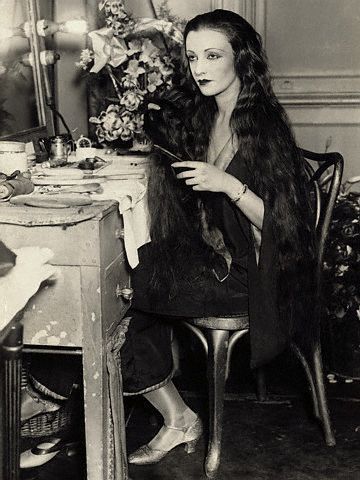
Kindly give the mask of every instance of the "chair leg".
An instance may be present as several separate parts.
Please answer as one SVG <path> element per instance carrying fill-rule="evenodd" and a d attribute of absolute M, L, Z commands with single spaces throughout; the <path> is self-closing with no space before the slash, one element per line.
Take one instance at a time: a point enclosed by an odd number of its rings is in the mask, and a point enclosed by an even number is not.
<path fill-rule="evenodd" d="M 314 416 L 319 419 L 321 419 L 320 415 L 318 397 L 313 375 L 308 362 L 303 354 L 299 348 L 296 344 L 292 343 L 291 347 L 293 351 L 299 360 L 304 369 L 310 388 L 313 404 L 314 412 Z"/>
<path fill-rule="evenodd" d="M 258 368 L 255 373 L 256 377 L 257 401 L 261 402 L 265 402 L 267 399 L 267 393 L 265 377 L 265 372 L 264 368 Z"/>
<path fill-rule="evenodd" d="M 209 401 L 209 437 L 208 450 L 205 462 L 205 473 L 208 478 L 215 478 L 220 462 L 223 416 L 225 381 L 228 343 L 229 337 L 229 332 L 222 330 L 208 330 L 208 343 L 209 347 L 208 360 Z"/>
<path fill-rule="evenodd" d="M 318 401 L 319 410 L 320 418 L 322 423 L 325 439 L 326 444 L 329 446 L 335 446 L 336 442 L 334 434 L 332 428 L 329 413 L 325 390 L 321 354 L 321 348 L 319 344 L 314 347 L 313 354 L 313 361 L 315 380 L 315 384 Z"/>

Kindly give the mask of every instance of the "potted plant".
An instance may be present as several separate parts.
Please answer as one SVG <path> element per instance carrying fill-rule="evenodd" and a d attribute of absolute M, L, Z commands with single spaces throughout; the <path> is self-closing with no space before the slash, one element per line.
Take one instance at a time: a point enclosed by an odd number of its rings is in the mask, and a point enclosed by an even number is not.
<path fill-rule="evenodd" d="M 348 179 L 342 186 L 334 209 L 325 256 L 324 267 L 325 283 L 324 298 L 326 314 L 325 323 L 325 336 L 326 340 L 325 351 L 327 355 L 329 371 L 340 376 L 360 379 L 360 244 L 360 192 L 350 191 L 356 183 L 360 183 L 360 176 Z"/>

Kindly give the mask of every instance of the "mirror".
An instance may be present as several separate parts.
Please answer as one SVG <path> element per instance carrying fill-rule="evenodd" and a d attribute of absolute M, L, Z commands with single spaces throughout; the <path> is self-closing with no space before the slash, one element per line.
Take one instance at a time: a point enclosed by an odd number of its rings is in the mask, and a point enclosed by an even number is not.
<path fill-rule="evenodd" d="M 17 2 L 5 0 L 0 0 L 0 10 L 2 14 L 0 22 L 0 66 L 1 70 L 0 81 L 0 136 L 13 134 L 20 131 L 40 126 L 41 122 L 38 115 L 35 91 L 35 85 L 33 73 L 33 69 L 30 64 L 30 42 L 23 31 L 20 25 L 24 25 L 27 19 L 26 5 L 22 2 Z M 13 32 L 14 36 L 10 36 Z"/>
<path fill-rule="evenodd" d="M 52 119 L 44 100 L 44 83 L 40 61 L 40 52 L 46 49 L 44 39 L 38 36 L 36 30 L 36 23 L 40 16 L 40 7 L 42 15 L 49 16 L 49 3 L 45 0 L 0 0 L 0 9 L 1 13 L 0 24 L 0 140 L 7 139 L 14 139 L 24 141 L 33 140 L 38 137 L 52 134 Z"/>

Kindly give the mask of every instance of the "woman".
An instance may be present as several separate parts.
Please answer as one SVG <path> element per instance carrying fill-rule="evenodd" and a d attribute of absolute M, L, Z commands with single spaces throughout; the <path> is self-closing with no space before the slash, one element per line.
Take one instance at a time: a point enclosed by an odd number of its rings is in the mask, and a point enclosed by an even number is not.
<path fill-rule="evenodd" d="M 171 381 L 172 371 L 170 332 L 164 318 L 234 314 L 248 310 L 250 319 L 251 367 L 257 367 L 271 360 L 286 347 L 291 338 L 301 332 L 304 338 L 311 334 L 311 325 L 306 325 L 307 308 L 311 308 L 311 281 L 314 262 L 313 230 L 302 159 L 299 154 L 284 111 L 272 91 L 265 54 L 262 49 L 260 37 L 242 17 L 230 11 L 216 10 L 193 18 L 185 27 L 184 38 L 188 78 L 183 91 L 170 94 L 171 100 L 162 100 L 151 106 L 146 124 L 154 142 L 185 159 L 169 164 L 169 158 L 161 152 L 149 182 L 149 205 L 151 216 L 151 243 L 141 248 L 140 264 L 132 275 L 135 294 L 128 335 L 122 353 L 126 394 L 142 394 L 164 416 L 164 425 L 151 441 L 129 456 L 129 462 L 137 464 L 156 463 L 176 446 L 183 443 L 192 452 L 202 430 L 200 419 L 185 404 Z"/>

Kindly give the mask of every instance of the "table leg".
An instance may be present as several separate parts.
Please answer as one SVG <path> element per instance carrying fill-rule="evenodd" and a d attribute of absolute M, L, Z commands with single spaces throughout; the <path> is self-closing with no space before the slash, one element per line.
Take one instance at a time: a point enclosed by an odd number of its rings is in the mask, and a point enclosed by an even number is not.
<path fill-rule="evenodd" d="M 83 340 L 83 372 L 85 427 L 87 466 L 87 480 L 113 480 L 108 469 L 108 411 L 109 407 L 108 396 L 108 389 L 106 379 L 106 360 L 105 346 L 103 340 L 103 324 L 101 304 L 101 290 L 100 269 L 96 267 L 81 267 L 81 284 L 83 316 L 82 320 Z"/>
<path fill-rule="evenodd" d="M 111 315 L 102 303 L 107 301 L 101 296 L 105 294 L 104 280 L 101 284 L 99 269 L 92 267 L 81 267 L 83 322 L 82 326 L 83 334 L 83 368 L 85 423 L 87 470 L 87 480 L 127 480 L 126 450 L 124 436 L 125 423 L 121 414 L 122 400 L 121 396 L 122 392 L 120 383 L 116 382 L 118 391 L 116 395 L 112 391 L 112 397 L 117 399 L 117 404 L 114 408 L 118 410 L 117 418 L 113 418 L 112 411 L 110 407 L 110 393 L 106 343 L 108 334 L 107 330 Z M 121 438 L 114 439 L 114 433 L 120 430 L 123 434 Z M 114 310 L 118 319 L 120 312 L 118 308 Z M 113 422 L 118 422 L 120 417 L 121 426 Z M 113 385 L 115 376 L 113 374 L 112 379 Z M 100 292 L 103 287 L 104 293 Z"/>

